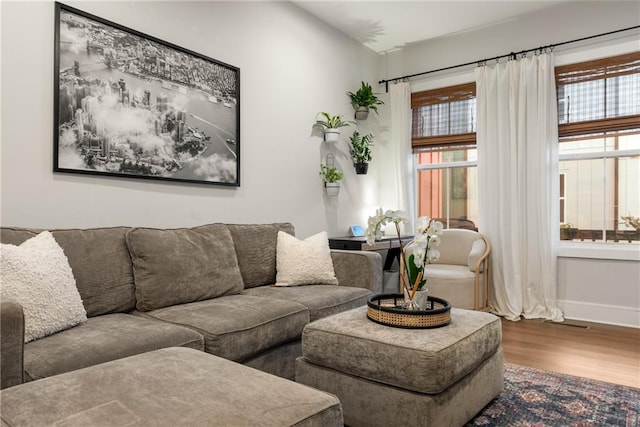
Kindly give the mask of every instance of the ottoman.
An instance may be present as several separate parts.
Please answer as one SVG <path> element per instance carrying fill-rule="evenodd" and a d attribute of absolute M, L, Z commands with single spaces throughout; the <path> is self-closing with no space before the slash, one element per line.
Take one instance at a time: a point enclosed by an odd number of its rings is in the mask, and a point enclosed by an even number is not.
<path fill-rule="evenodd" d="M 342 426 L 343 421 L 340 403 L 335 396 L 216 356 L 188 348 L 168 348 L 113 361 L 4 389 L 0 393 L 0 411 L 3 425 L 18 426 L 26 425 L 85 426 L 172 426 L 178 425 L 199 426 L 211 425 L 232 426 Z"/>
<path fill-rule="evenodd" d="M 501 348 L 501 324 L 499 318 L 489 313 L 452 308 L 450 325 L 434 329 L 401 329 L 378 324 L 366 318 L 366 307 L 361 307 L 312 322 L 305 327 L 302 338 L 303 356 L 296 359 L 296 381 L 336 395 L 342 403 L 345 424 L 351 426 L 453 426 L 465 424 L 503 390 L 503 358 Z"/>

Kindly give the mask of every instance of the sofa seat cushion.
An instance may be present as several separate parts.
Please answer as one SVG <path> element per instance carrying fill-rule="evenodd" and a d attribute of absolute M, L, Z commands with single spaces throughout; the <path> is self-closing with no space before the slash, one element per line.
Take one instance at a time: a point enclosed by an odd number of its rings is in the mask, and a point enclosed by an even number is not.
<path fill-rule="evenodd" d="M 24 368 L 27 379 L 34 380 L 141 353 L 166 347 L 181 346 L 197 349 L 202 351 L 204 348 L 202 335 L 190 329 L 169 323 L 121 313 L 116 313 L 89 318 L 84 324 L 26 344 L 24 350 Z"/>
<path fill-rule="evenodd" d="M 309 321 L 309 312 L 305 306 L 291 301 L 273 300 L 247 295 L 230 295 L 209 300 L 173 306 L 138 314 L 189 327 L 204 335 L 205 352 L 240 362 L 271 348 L 300 338 L 303 328 Z"/>
<path fill-rule="evenodd" d="M 51 378 L 6 389 L 1 392 L 3 425 L 66 426 L 286 426 L 310 427 L 317 426 L 343 426 L 342 410 L 339 400 L 333 395 L 208 354 L 184 348 L 168 348 L 133 356 Z"/>
<path fill-rule="evenodd" d="M 312 321 L 360 306 L 366 305 L 367 300 L 373 293 L 367 289 L 343 286 L 307 285 L 305 286 L 287 287 L 265 286 L 258 287 L 245 290 L 243 294 L 274 299 L 292 301 L 306 306 L 309 310 L 310 321 Z"/>

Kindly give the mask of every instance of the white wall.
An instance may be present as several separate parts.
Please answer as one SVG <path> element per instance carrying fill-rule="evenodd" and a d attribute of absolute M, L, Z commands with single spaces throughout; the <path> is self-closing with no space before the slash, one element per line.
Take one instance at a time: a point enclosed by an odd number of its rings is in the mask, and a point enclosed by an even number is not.
<path fill-rule="evenodd" d="M 538 12 L 492 26 L 407 46 L 402 50 L 384 55 L 381 73 L 382 80 L 480 60 L 510 53 L 640 25 L 640 2 L 611 1 L 591 2 L 571 2 L 546 8 Z M 612 252 L 612 246 L 586 243 L 577 248 L 562 248 L 558 264 L 558 304 L 568 318 L 640 327 L 640 246 L 619 244 L 616 253 L 609 259 L 604 255 Z M 640 50 L 640 34 L 637 30 L 600 39 L 557 47 L 554 51 L 557 65 L 561 65 Z M 412 79 L 412 92 L 474 81 L 473 66 Z"/>
<path fill-rule="evenodd" d="M 558 268 L 558 302 L 566 317 L 576 319 L 629 326 L 640 327 L 640 261 L 590 258 L 579 258 L 568 256 L 559 257 Z M 604 255 L 603 250 L 599 249 L 600 256 Z"/>
<path fill-rule="evenodd" d="M 288 2 L 78 1 L 66 2 L 71 6 L 204 55 L 239 67 L 241 71 L 241 188 L 53 173 L 53 110 L 54 2 L 13 2 L 1 1 L 2 40 L 1 89 L 2 102 L 1 157 L 1 226 L 86 227 L 120 225 L 135 225 L 161 227 L 190 226 L 213 222 L 257 223 L 290 220 L 296 227 L 298 236 L 303 237 L 327 229 L 331 235 L 345 234 L 348 225 L 366 220 L 363 201 L 366 193 L 369 204 L 377 205 L 371 190 L 377 183 L 375 164 L 367 177 L 356 176 L 349 160 L 345 139 L 341 143 L 338 164 L 345 173 L 341 195 L 335 199 L 326 198 L 318 172 L 327 149 L 319 135 L 312 135 L 312 125 L 318 111 L 341 113 L 348 117 L 354 113 L 345 92 L 359 88 L 361 80 L 376 82 L 379 56 Z"/>

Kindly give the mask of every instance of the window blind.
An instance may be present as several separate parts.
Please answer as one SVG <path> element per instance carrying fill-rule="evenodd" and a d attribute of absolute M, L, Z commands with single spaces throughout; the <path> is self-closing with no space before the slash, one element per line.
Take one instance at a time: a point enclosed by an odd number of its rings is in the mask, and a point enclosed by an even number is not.
<path fill-rule="evenodd" d="M 555 71 L 558 102 L 558 129 L 561 140 L 573 139 L 578 136 L 598 134 L 604 132 L 618 132 L 640 128 L 640 51 L 628 54 L 596 60 L 556 67 Z"/>
<path fill-rule="evenodd" d="M 475 82 L 454 86 L 413 93 L 411 97 L 412 119 L 412 148 L 414 152 L 427 150 L 456 148 L 475 145 L 476 137 L 476 103 Z"/>

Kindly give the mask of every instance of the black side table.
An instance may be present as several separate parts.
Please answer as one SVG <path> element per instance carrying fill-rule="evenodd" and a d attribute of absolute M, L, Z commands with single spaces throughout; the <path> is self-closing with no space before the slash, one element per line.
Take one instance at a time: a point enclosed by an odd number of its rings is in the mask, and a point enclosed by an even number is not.
<path fill-rule="evenodd" d="M 392 267 L 394 260 L 399 259 L 400 253 L 400 245 L 397 236 L 392 237 L 385 237 L 377 241 L 372 245 L 368 244 L 365 237 L 333 237 L 329 238 L 329 243 L 330 249 L 349 250 L 380 251 L 387 251 L 387 253 L 384 264 L 383 270 L 388 270 Z M 411 242 L 413 236 L 401 236 L 403 246 Z"/>

